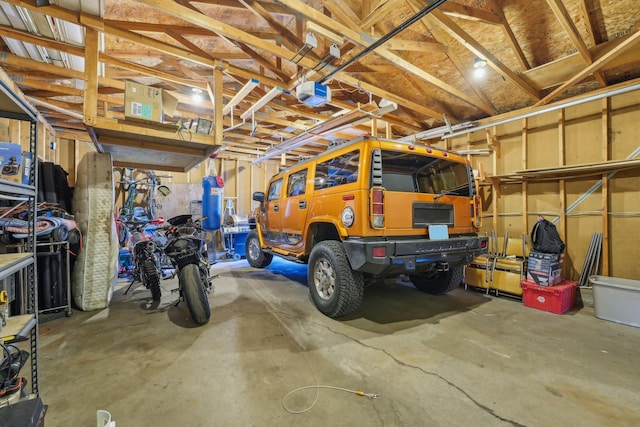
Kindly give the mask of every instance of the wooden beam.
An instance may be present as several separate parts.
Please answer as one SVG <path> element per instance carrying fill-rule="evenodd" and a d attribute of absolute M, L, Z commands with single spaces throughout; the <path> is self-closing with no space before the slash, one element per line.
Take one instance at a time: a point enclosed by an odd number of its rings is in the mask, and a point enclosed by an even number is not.
<path fill-rule="evenodd" d="M 170 28 L 167 28 L 165 33 L 188 49 L 204 57 L 214 60 L 214 58 L 208 53 L 202 49 L 197 45 L 186 38 L 181 34 L 177 32 Z"/>
<path fill-rule="evenodd" d="M 590 40 L 592 45 L 597 45 L 607 40 L 607 33 L 602 10 L 599 0 L 581 0 L 580 5 L 582 10 Z"/>
<path fill-rule="evenodd" d="M 206 90 L 206 81 L 203 80 L 199 81 L 180 77 L 151 68 L 115 58 L 103 53 L 102 52 L 99 56 L 100 61 L 110 65 L 137 72 L 141 74 L 151 76 L 169 82 L 171 82 L 190 87 L 198 88 L 202 90 Z"/>
<path fill-rule="evenodd" d="M 561 85 L 534 105 L 538 106 L 543 105 L 554 99 L 560 94 L 597 70 L 601 68 L 621 54 L 626 50 L 636 45 L 640 40 L 640 30 L 639 30 L 617 46 L 598 59 Z"/>
<path fill-rule="evenodd" d="M 243 43 L 236 43 L 239 48 L 258 64 L 262 66 L 276 75 L 282 82 L 281 84 L 287 84 L 290 79 L 289 75 L 284 72 L 275 65 L 245 44 Z"/>
<path fill-rule="evenodd" d="M 161 57 L 162 61 L 168 65 L 174 68 L 185 76 L 186 76 L 195 81 L 202 80 L 202 76 L 194 70 L 186 66 L 179 61 L 173 57 L 168 55 L 162 54 Z"/>
<path fill-rule="evenodd" d="M 560 220 L 560 235 L 563 241 L 567 241 L 566 195 L 566 179 L 559 179 L 559 194 Z M 557 128 L 558 132 L 558 147 L 559 167 L 566 165 L 565 154 L 565 109 L 560 109 L 558 112 L 558 124 Z"/>
<path fill-rule="evenodd" d="M 574 53 L 554 61 L 547 63 L 526 71 L 521 74 L 522 78 L 534 86 L 542 90 L 551 88 L 563 83 L 582 70 L 584 66 L 584 62 L 578 53 Z M 635 62 L 640 60 L 640 49 L 627 49 L 627 50 L 603 66 L 603 70 Z M 591 55 L 594 60 L 597 60 L 622 43 L 630 37 L 625 36 L 618 39 L 603 43 L 590 49 Z"/>
<path fill-rule="evenodd" d="M 282 36 L 282 41 L 284 45 L 293 52 L 297 52 L 304 44 L 301 40 L 271 14 L 262 4 L 255 0 L 237 0 L 250 11 L 254 13 L 258 17 L 263 20 L 280 35 Z M 320 58 L 312 52 L 309 52 L 308 57 L 317 62 Z"/>
<path fill-rule="evenodd" d="M 391 14 L 404 4 L 404 0 L 380 0 L 378 5 L 371 10 L 360 22 L 359 27 L 365 31 L 365 32 L 386 17 Z"/>
<path fill-rule="evenodd" d="M 221 67 L 216 67 L 213 73 L 214 87 L 212 100 L 214 108 L 214 137 L 213 144 L 221 147 L 223 143 L 223 107 L 224 109 L 223 100 L 223 71 Z"/>
<path fill-rule="evenodd" d="M 388 40 L 385 44 L 386 48 L 390 50 L 407 51 L 430 52 L 448 52 L 448 47 L 434 40 L 429 42 L 425 41 L 420 41 L 402 40 L 396 38 Z"/>
<path fill-rule="evenodd" d="M 92 29 L 87 28 L 85 36 L 85 54 L 84 58 L 85 62 L 84 79 L 84 97 L 83 110 L 84 122 L 91 125 L 95 124 L 97 115 L 98 75 L 99 34 L 99 33 Z"/>
<path fill-rule="evenodd" d="M 83 114 L 78 113 L 68 110 L 70 109 L 61 108 L 50 102 L 46 102 L 41 100 L 37 98 L 29 97 L 27 95 L 26 99 L 30 101 L 31 103 L 62 113 L 66 118 L 71 117 L 79 120 L 83 120 Z"/>
<path fill-rule="evenodd" d="M 214 61 L 209 57 L 204 57 L 188 50 L 179 48 L 170 44 L 161 42 L 149 37 L 127 30 L 116 27 L 108 27 L 102 19 L 88 14 L 81 14 L 79 23 L 84 26 L 93 28 L 99 31 L 107 33 L 117 37 L 121 37 L 127 40 L 150 47 L 164 53 L 170 54 L 180 58 L 184 59 L 210 67 L 214 67 Z M 195 13 L 187 8 L 183 8 L 193 13 Z"/>
<path fill-rule="evenodd" d="M 359 30 L 358 22 L 360 22 L 359 16 L 351 9 L 349 4 L 342 0 L 320 0 L 323 6 L 326 10 L 330 11 L 334 18 L 339 22 L 355 30 Z"/>
<path fill-rule="evenodd" d="M 84 49 L 81 47 L 75 46 L 40 36 L 34 35 L 25 31 L 15 29 L 11 27 L 0 25 L 0 35 L 3 36 L 21 41 L 35 44 L 44 47 L 63 51 L 79 57 L 84 57 Z"/>
<path fill-rule="evenodd" d="M 492 111 L 488 106 L 480 105 L 477 100 L 471 97 L 466 93 L 450 85 L 428 73 L 396 54 L 391 52 L 382 46 L 373 50 L 379 55 L 405 71 L 414 75 L 472 105 L 482 109 Z M 359 32 L 354 31 L 350 27 L 343 25 L 328 17 L 298 0 L 278 0 L 282 3 L 290 7 L 300 13 L 307 18 L 326 28 L 342 33 L 345 38 L 362 47 L 366 47 L 371 44 L 367 41 L 363 40 Z M 337 7 L 326 4 L 325 7 L 334 12 Z M 341 75 L 334 77 L 337 79 L 349 83 L 343 80 Z M 370 92 L 380 95 L 380 92 L 372 91 Z M 406 101 L 397 103 L 406 105 Z M 433 117 L 439 117 L 441 114 L 437 114 Z M 394 96 L 395 100 L 400 97 Z M 358 87 L 356 83 L 352 86 Z M 385 94 L 385 98 L 389 99 Z"/>
<path fill-rule="evenodd" d="M 281 5 L 274 1 L 270 1 L 268 2 L 264 2 L 263 7 L 272 13 L 289 16 L 294 15 L 291 10 Z M 229 8 L 240 9 L 244 8 L 242 7 L 237 0 L 197 0 L 197 3 L 202 3 L 215 5 L 220 7 Z"/>
<path fill-rule="evenodd" d="M 483 105 L 490 108 L 489 112 L 485 109 L 484 111 L 491 115 L 495 114 L 496 108 L 487 96 L 475 82 L 470 72 L 468 67 L 464 65 L 454 50 L 450 49 L 446 54 L 458 71 L 466 81 L 478 98 L 482 100 Z M 440 27 L 434 27 L 430 28 L 427 17 L 420 20 L 426 31 L 430 31 L 434 39 L 444 45 L 444 38 L 439 34 L 444 31 L 438 28 Z M 417 13 L 419 9 L 415 3 L 410 3 L 409 5 L 412 9 L 414 13 Z M 455 116 L 449 111 L 450 117 L 455 118 Z"/>
<path fill-rule="evenodd" d="M 115 66 L 158 78 L 192 87 L 204 88 L 204 82 L 198 82 L 182 78 L 131 62 L 121 60 L 110 56 L 103 53 L 99 53 L 99 61 Z M 76 56 L 83 57 L 85 54 L 84 49 L 70 44 L 56 41 L 37 36 L 18 30 L 10 29 L 0 25 L 0 34 L 12 38 L 44 47 L 63 51 Z M 42 64 L 43 69 L 48 64 Z"/>
<path fill-rule="evenodd" d="M 187 7 L 177 4 L 170 0 L 137 0 L 141 3 L 146 4 L 162 12 L 182 19 L 193 24 L 206 28 L 214 32 L 258 48 L 275 55 L 288 59 L 294 57 L 294 52 L 249 34 L 236 28 L 195 11 Z M 210 60 L 207 59 L 206 63 L 211 66 Z M 312 66 L 311 62 L 307 61 L 307 66 Z"/>
<path fill-rule="evenodd" d="M 504 23 L 498 14 L 491 13 L 481 9 L 450 2 L 444 2 L 438 9 L 448 16 L 494 25 L 500 25 Z"/>
<path fill-rule="evenodd" d="M 498 73 L 500 74 L 521 90 L 532 98 L 536 100 L 540 99 L 538 91 L 527 83 L 501 62 L 479 43 L 468 34 L 452 20 L 436 9 L 431 14 L 428 18 L 434 20 L 440 24 L 445 31 L 459 42 L 465 47 L 477 56 L 487 61 L 487 64 Z M 418 0 L 409 0 L 413 2 Z"/>
<path fill-rule="evenodd" d="M 526 170 L 528 166 L 528 145 L 529 140 L 528 135 L 528 119 L 524 118 L 521 122 L 521 151 L 522 159 L 521 166 L 523 170 Z M 524 179 L 521 184 L 522 198 L 522 225 L 524 233 L 528 233 L 529 228 L 528 223 L 528 182 Z"/>
<path fill-rule="evenodd" d="M 609 230 L 610 226 L 609 215 L 609 178 L 607 173 L 602 173 L 602 188 L 601 192 L 602 208 L 602 275 L 608 276 L 610 272 L 609 257 L 610 250 L 609 245 Z M 601 120 L 601 143 L 602 161 L 605 162 L 609 160 L 609 154 L 611 115 L 611 102 L 609 97 L 602 99 L 601 104 L 602 111 Z"/>
<path fill-rule="evenodd" d="M 511 28 L 501 7 L 497 4 L 496 0 L 488 0 L 488 4 L 495 10 L 501 22 L 500 26 L 507 39 L 507 40 L 521 65 L 523 71 L 530 69 L 531 67 L 514 34 Z"/>
<path fill-rule="evenodd" d="M 578 51 L 586 64 L 588 65 L 592 63 L 592 59 L 589 50 L 579 33 L 561 0 L 547 0 L 547 2 L 556 17 Z M 597 70 L 593 73 L 596 79 L 602 87 L 608 86 L 607 85 L 601 72 Z"/>

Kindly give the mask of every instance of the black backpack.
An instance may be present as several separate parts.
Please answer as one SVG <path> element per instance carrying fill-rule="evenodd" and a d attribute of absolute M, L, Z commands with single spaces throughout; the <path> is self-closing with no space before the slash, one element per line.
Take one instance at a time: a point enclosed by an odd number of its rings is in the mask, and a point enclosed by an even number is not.
<path fill-rule="evenodd" d="M 560 254 L 564 251 L 565 245 L 560 236 L 554 224 L 543 218 L 539 218 L 537 222 L 533 227 L 531 233 L 531 239 L 534 251 L 536 252 Z"/>

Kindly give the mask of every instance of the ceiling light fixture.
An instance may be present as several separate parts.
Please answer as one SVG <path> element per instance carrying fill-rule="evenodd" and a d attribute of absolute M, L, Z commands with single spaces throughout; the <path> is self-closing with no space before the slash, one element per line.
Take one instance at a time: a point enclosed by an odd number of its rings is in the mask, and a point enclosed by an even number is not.
<path fill-rule="evenodd" d="M 487 61 L 484 59 L 477 57 L 476 57 L 473 64 L 474 70 L 474 75 L 476 78 L 480 78 L 484 76 L 486 71 Z"/>
<path fill-rule="evenodd" d="M 193 89 L 192 87 L 193 96 L 192 94 L 192 99 L 194 103 L 199 104 L 203 99 L 202 94 L 202 90 L 194 87 Z"/>

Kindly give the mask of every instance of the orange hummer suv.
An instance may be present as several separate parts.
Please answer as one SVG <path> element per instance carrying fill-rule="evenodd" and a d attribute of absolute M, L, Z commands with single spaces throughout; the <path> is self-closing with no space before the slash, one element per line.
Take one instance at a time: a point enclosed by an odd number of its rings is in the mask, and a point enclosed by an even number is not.
<path fill-rule="evenodd" d="M 464 157 L 435 148 L 373 137 L 363 137 L 330 148 L 325 152 L 278 173 L 271 179 L 266 192 L 254 192 L 253 200 L 260 202 L 255 229 L 248 234 L 246 255 L 250 266 L 261 268 L 270 265 L 273 255 L 308 264 L 308 284 L 313 302 L 320 311 L 329 317 L 338 317 L 353 313 L 362 302 L 365 284 L 384 278 L 406 274 L 418 290 L 433 294 L 448 293 L 462 282 L 465 265 L 487 250 L 487 238 L 478 236 L 481 208 L 471 167 Z"/>

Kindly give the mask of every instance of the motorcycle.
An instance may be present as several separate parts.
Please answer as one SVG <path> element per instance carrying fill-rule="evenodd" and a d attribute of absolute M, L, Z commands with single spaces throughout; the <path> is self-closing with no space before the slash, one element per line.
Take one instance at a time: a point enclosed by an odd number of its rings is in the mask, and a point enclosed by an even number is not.
<path fill-rule="evenodd" d="M 124 294 L 128 292 L 132 285 L 137 281 L 141 282 L 145 287 L 151 291 L 153 301 L 159 301 L 161 297 L 160 281 L 162 277 L 162 272 L 159 259 L 160 251 L 159 244 L 152 236 L 147 233 L 146 227 L 151 223 L 158 225 L 156 220 L 138 220 L 134 218 L 133 220 L 125 220 L 124 222 L 130 233 L 127 244 L 133 263 L 133 279 Z"/>
<path fill-rule="evenodd" d="M 200 325 L 207 323 L 211 315 L 211 310 L 208 300 L 208 295 L 212 290 L 212 277 L 209 270 L 209 264 L 206 243 L 199 235 L 202 230 L 198 222 L 192 222 L 187 219 L 183 223 L 177 224 L 185 218 L 181 216 L 167 220 L 172 226 L 167 233 L 168 241 L 164 251 L 171 261 L 177 272 L 178 277 L 180 297 L 185 301 L 194 322 Z"/>

